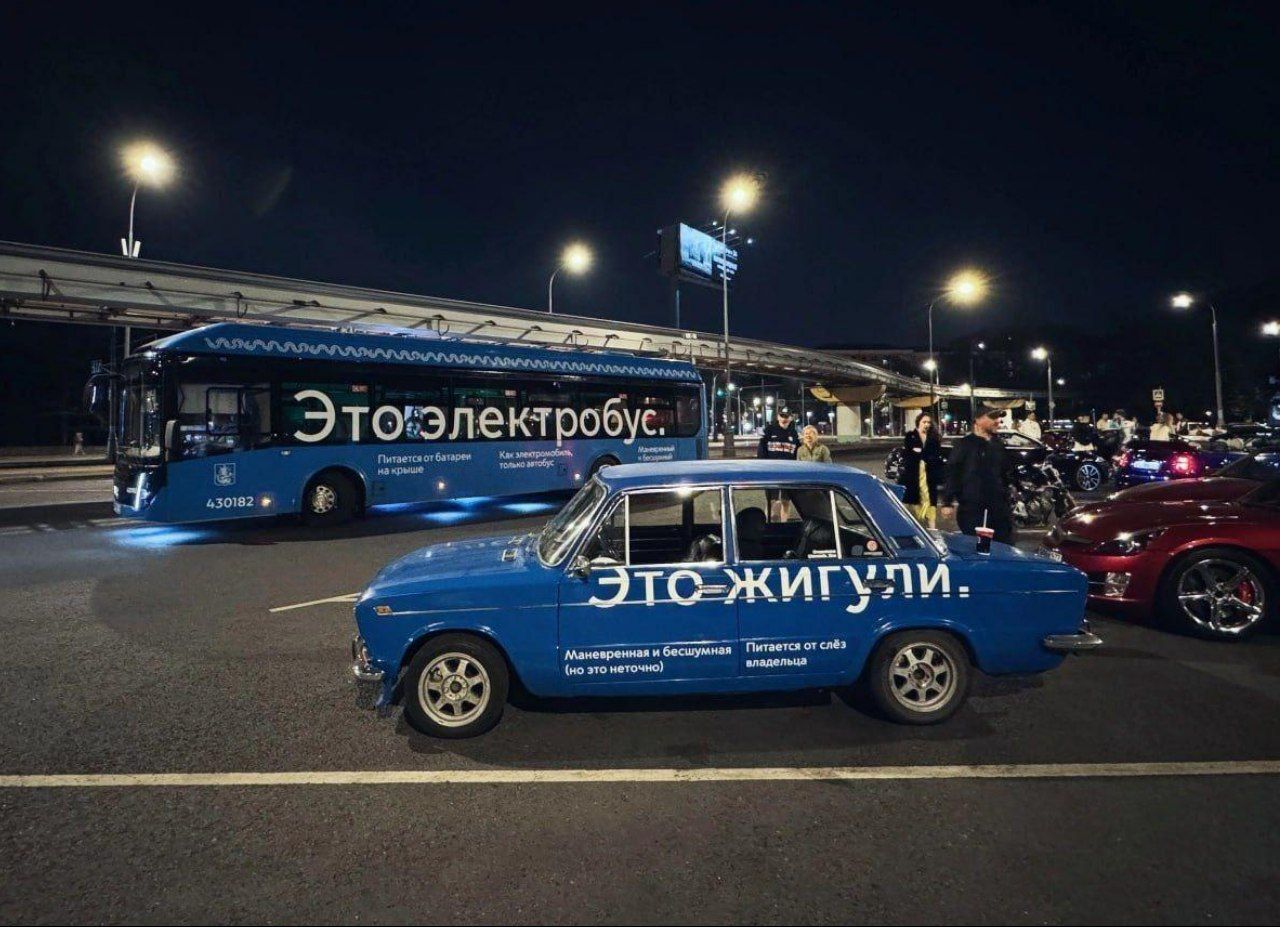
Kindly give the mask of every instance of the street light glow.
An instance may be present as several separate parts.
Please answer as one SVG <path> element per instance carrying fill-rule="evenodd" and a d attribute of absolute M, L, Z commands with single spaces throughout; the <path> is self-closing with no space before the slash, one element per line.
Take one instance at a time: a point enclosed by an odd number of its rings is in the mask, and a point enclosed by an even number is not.
<path fill-rule="evenodd" d="M 1049 351 L 1043 346 L 1035 347 L 1031 352 L 1031 357 L 1036 360 L 1041 361 L 1047 360 L 1049 356 Z"/>
<path fill-rule="evenodd" d="M 971 305 L 981 300 L 986 294 L 988 290 L 988 281 L 982 273 L 976 270 L 966 269 L 957 273 L 948 281 L 945 292 L 946 296 L 953 302 L 960 305 Z"/>
<path fill-rule="evenodd" d="M 1267 336 L 1280 336 L 1280 321 L 1270 321 L 1262 324 L 1262 333 Z"/>
<path fill-rule="evenodd" d="M 1190 293 L 1182 292 L 1175 295 L 1171 298 L 1171 304 L 1174 308 L 1183 309 L 1191 308 L 1194 303 L 1194 299 Z"/>
<path fill-rule="evenodd" d="M 937 369 L 937 362 L 932 357 L 924 361 L 922 365 L 923 369 L 931 372 Z"/>
<path fill-rule="evenodd" d="M 561 267 L 573 274 L 582 274 L 590 268 L 593 258 L 591 250 L 584 244 L 576 242 L 566 247 L 561 256 Z"/>
<path fill-rule="evenodd" d="M 750 174 L 739 174 L 730 178 L 723 187 L 721 193 L 722 205 L 726 212 L 741 213 L 749 210 L 754 206 L 758 199 L 760 191 L 760 185 L 756 177 Z"/>
<path fill-rule="evenodd" d="M 162 186 L 171 179 L 174 173 L 174 162 L 166 152 L 153 143 L 144 141 L 128 145 L 122 152 L 122 159 L 126 172 L 135 183 Z"/>

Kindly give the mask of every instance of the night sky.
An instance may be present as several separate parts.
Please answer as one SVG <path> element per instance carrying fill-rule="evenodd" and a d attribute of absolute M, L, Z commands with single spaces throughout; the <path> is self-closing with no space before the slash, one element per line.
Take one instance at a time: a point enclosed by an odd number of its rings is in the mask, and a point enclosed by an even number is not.
<path fill-rule="evenodd" d="M 367 4 L 334 9 L 325 4 L 214 6 L 182 13 L 144 4 L 9 8 L 0 85 L 0 238 L 117 253 L 131 191 L 118 166 L 117 146 L 136 137 L 151 137 L 171 149 L 182 171 L 170 189 L 140 195 L 138 225 L 144 257 L 542 308 L 548 274 L 563 243 L 581 237 L 597 250 L 597 264 L 589 276 L 556 283 L 560 311 L 670 324 L 670 293 L 652 255 L 657 227 L 682 219 L 701 225 L 717 214 L 717 186 L 734 169 L 760 170 L 769 178 L 763 203 L 740 227 L 760 241 L 743 259 L 733 324 L 741 334 L 800 343 L 923 341 L 921 306 L 950 270 L 971 263 L 992 273 L 998 293 L 968 320 L 940 316 L 940 339 L 974 328 L 1056 321 L 1097 328 L 1119 318 L 1167 319 L 1166 295 L 1176 287 L 1236 292 L 1275 283 L 1280 189 L 1277 173 L 1277 35 L 1268 7 L 1219 4 L 1099 5 L 644 4 L 636 15 L 603 6 Z M 686 328 L 718 326 L 718 294 L 700 289 L 685 298 Z"/>

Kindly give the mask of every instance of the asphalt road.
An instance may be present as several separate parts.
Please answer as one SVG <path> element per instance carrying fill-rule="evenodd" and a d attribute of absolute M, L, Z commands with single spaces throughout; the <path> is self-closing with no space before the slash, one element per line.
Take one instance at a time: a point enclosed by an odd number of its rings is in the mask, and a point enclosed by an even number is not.
<path fill-rule="evenodd" d="M 1031 680 L 979 680 L 969 705 L 946 725 L 922 730 L 890 726 L 827 692 L 738 698 L 519 703 L 489 735 L 466 742 L 437 742 L 411 732 L 398 716 L 359 709 L 347 675 L 350 605 L 336 601 L 271 612 L 356 591 L 385 561 L 431 541 L 533 529 L 553 505 L 526 500 L 482 510 L 457 507 L 372 517 L 339 534 L 284 524 L 229 528 L 120 526 L 95 506 L 74 502 L 0 511 L 0 612 L 4 633 L 0 775 L 287 772 L 299 774 L 289 786 L 0 788 L 0 922 L 708 922 L 1273 922 L 1280 907 L 1280 802 L 1276 775 L 1102 777 L 1085 765 L 1076 777 L 817 781 L 627 781 L 627 771 L 919 767 L 979 764 L 1132 764 L 1280 759 L 1280 636 L 1225 646 L 1102 619 L 1105 649 Z M 331 771 L 579 771 L 571 782 L 307 785 L 308 773 Z"/>

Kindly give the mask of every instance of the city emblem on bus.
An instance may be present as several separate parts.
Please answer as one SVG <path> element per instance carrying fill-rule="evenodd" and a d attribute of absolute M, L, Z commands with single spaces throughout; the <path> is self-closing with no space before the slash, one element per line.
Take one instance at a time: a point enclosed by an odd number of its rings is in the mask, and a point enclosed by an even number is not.
<path fill-rule="evenodd" d="M 231 486 L 235 484 L 236 480 L 236 465 L 233 463 L 221 463 L 214 466 L 214 481 L 216 486 Z"/>

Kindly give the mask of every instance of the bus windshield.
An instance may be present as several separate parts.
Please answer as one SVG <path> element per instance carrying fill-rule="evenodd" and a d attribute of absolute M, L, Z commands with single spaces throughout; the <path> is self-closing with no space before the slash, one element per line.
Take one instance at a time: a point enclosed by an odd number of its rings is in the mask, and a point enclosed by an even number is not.
<path fill-rule="evenodd" d="M 538 554 L 544 564 L 553 565 L 559 562 L 590 519 L 606 495 L 605 487 L 597 480 L 592 480 L 577 493 L 544 528 L 538 540 Z"/>
<path fill-rule="evenodd" d="M 160 388 L 158 372 L 148 363 L 131 364 L 125 371 L 122 389 L 121 420 L 121 449 L 127 457 L 139 459 L 158 459 L 162 452 L 162 424 L 160 408 Z"/>

